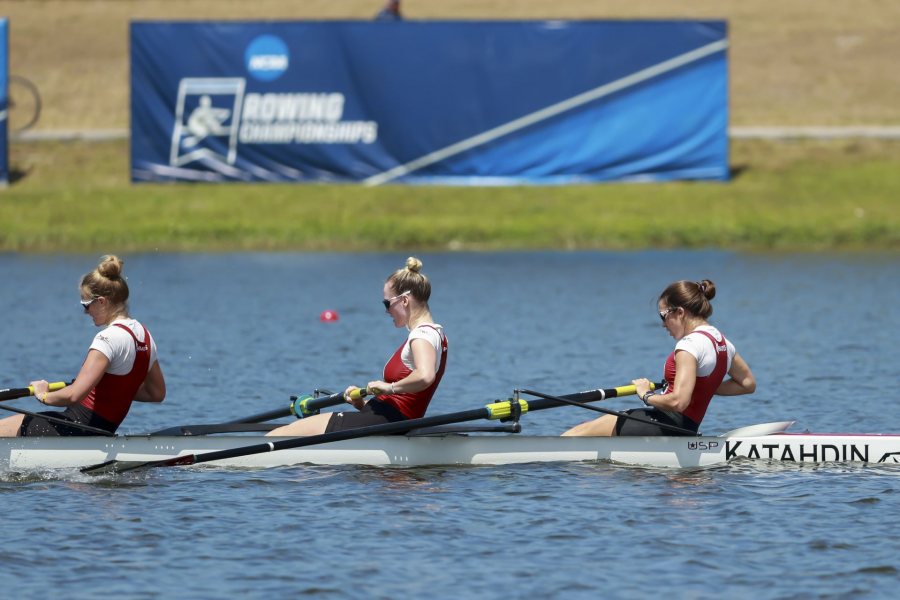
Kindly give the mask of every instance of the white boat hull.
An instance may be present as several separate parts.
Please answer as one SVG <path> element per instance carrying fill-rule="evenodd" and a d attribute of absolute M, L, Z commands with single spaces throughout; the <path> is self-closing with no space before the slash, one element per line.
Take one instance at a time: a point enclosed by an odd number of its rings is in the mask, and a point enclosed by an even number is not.
<path fill-rule="evenodd" d="M 251 468 L 265 468 L 304 464 L 327 465 L 417 466 L 436 465 L 501 465 L 523 463 L 601 461 L 662 467 L 696 467 L 720 464 L 740 458 L 798 462 L 900 463 L 900 435 L 856 434 L 791 434 L 782 432 L 791 422 L 746 427 L 718 436 L 684 437 L 624 437 L 610 438 L 508 435 L 457 435 L 368 437 L 307 447 L 270 452 L 206 463 L 211 466 Z M 204 436 L 130 436 L 117 437 L 21 438 L 0 438 L 0 467 L 9 470 L 35 470 L 83 467 L 108 461 L 150 461 L 252 445 L 285 438 L 266 438 L 258 435 Z"/>

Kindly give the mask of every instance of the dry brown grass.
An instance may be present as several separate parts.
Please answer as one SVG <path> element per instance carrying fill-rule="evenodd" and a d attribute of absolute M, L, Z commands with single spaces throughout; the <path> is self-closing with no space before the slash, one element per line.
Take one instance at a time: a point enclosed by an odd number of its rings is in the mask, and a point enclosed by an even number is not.
<path fill-rule="evenodd" d="M 895 63 L 900 54 L 900 36 L 895 32 L 900 19 L 900 3 L 895 0 L 627 0 L 403 0 L 404 11 L 409 19 L 492 19 L 727 18 L 731 29 L 731 104 L 733 125 L 809 125 L 900 124 L 900 72 Z M 11 71 L 31 78 L 40 88 L 46 105 L 39 129 L 123 128 L 128 126 L 128 22 L 133 19 L 368 19 L 382 6 L 379 0 L 0 0 L 0 13 L 11 19 Z"/>

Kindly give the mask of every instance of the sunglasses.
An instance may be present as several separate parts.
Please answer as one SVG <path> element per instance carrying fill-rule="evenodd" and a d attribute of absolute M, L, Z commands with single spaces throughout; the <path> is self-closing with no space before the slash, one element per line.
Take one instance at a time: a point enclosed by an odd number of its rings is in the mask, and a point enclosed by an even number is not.
<path fill-rule="evenodd" d="M 661 311 L 658 313 L 660 317 L 662 322 L 665 323 L 666 319 L 670 313 L 677 310 L 679 308 L 677 307 L 670 307 L 665 310 L 666 311 Z"/>
<path fill-rule="evenodd" d="M 392 303 L 397 299 L 410 294 L 410 292 L 406 291 L 401 294 L 396 296 L 389 299 L 383 299 L 382 302 L 384 306 L 386 311 L 389 311 Z"/>
<path fill-rule="evenodd" d="M 99 297 L 94 297 L 89 300 L 81 300 L 80 303 L 86 313 L 88 310 L 91 304 L 95 302 Z"/>

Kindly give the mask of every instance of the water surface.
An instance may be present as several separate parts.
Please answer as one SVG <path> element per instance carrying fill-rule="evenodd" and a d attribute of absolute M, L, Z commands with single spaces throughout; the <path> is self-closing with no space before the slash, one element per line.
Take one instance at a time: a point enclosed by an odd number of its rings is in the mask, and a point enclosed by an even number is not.
<path fill-rule="evenodd" d="M 716 468 L 678 471 L 593 464 L 424 469 L 315 467 L 245 471 L 174 469 L 102 479 L 59 473 L 2 473 L 0 482 L 4 508 L 3 583 L 22 597 L 41 597 L 61 589 L 74 598 L 94 598 L 101 592 L 135 598 L 303 595 L 326 598 L 467 597 L 641 598 L 661 592 L 681 597 L 888 597 L 896 581 L 898 544 L 888 525 L 898 505 L 900 469 L 891 466 L 801 465 L 740 462 Z M 795 419 L 797 431 L 900 432 L 892 395 L 899 373 L 894 342 L 900 319 L 900 263 L 895 255 L 770 255 L 675 251 L 671 252 L 421 254 L 434 288 L 431 307 L 450 338 L 450 361 L 431 413 L 472 409 L 523 386 L 555 394 L 625 384 L 638 375 L 657 379 L 673 342 L 659 325 L 654 299 L 675 278 L 711 278 L 718 286 L 713 319 L 749 362 L 760 384 L 754 396 L 715 399 L 702 428 L 713 434 L 751 423 Z M 139 432 L 185 423 L 227 420 L 285 405 L 289 395 L 373 380 L 404 334 L 393 328 L 380 303 L 382 280 L 407 257 L 400 254 L 127 255 L 132 314 L 146 323 L 157 339 L 170 394 L 163 406 L 136 404 L 122 431 Z M 97 257 L 0 255 L 2 344 L 0 387 L 24 385 L 33 378 L 66 379 L 75 375 L 94 330 L 78 303 L 77 282 Z M 567 407 L 524 416 L 525 433 L 553 435 L 593 415 Z M 341 320 L 322 324 L 319 313 L 336 309 Z M 633 397 L 606 403 L 611 409 L 635 406 Z M 33 398 L 13 405 L 36 409 Z"/>

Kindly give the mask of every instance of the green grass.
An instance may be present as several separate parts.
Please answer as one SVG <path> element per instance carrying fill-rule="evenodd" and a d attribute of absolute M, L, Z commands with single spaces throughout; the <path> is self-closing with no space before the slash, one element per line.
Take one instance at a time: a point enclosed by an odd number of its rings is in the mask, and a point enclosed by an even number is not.
<path fill-rule="evenodd" d="M 95 252 L 263 250 L 344 251 L 410 249 L 608 249 L 708 247 L 756 250 L 900 250 L 900 142 L 815 142 L 793 143 L 741 142 L 732 145 L 732 162 L 740 173 L 731 183 L 604 184 L 583 186 L 484 188 L 330 185 L 209 184 L 133 185 L 127 181 L 127 143 L 123 142 L 13 144 L 12 169 L 22 177 L 0 195 L 0 250 L 30 252 Z"/>

